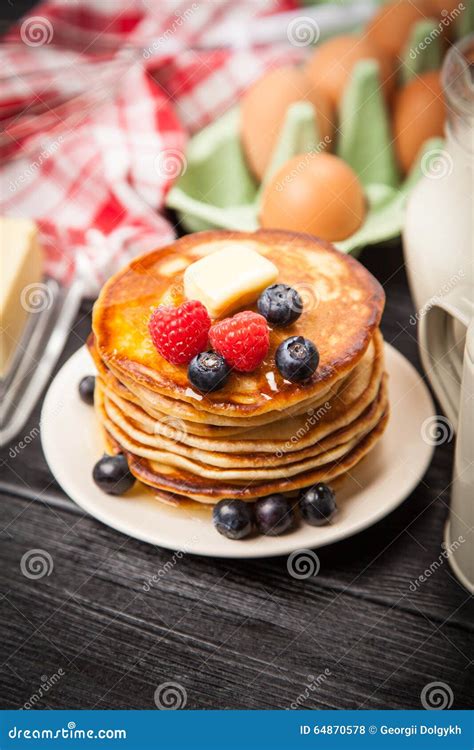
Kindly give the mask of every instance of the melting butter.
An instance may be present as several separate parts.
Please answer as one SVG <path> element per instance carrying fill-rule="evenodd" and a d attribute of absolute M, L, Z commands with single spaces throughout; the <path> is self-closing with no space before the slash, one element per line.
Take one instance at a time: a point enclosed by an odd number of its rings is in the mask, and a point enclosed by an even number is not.
<path fill-rule="evenodd" d="M 184 287 L 186 298 L 198 300 L 204 304 L 212 318 L 218 318 L 255 301 L 263 289 L 274 282 L 278 275 L 278 270 L 274 264 L 254 250 L 251 246 L 240 243 L 231 243 L 226 247 L 199 259 L 188 267 L 184 274 Z"/>

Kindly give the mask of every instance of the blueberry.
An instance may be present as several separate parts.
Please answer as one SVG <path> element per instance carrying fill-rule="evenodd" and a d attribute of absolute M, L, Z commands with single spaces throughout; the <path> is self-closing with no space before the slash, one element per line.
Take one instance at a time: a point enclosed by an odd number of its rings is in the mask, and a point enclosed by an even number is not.
<path fill-rule="evenodd" d="M 127 459 L 123 454 L 118 454 L 112 456 L 105 454 L 95 465 L 93 469 L 93 478 L 98 487 L 106 493 L 112 495 L 121 495 L 127 492 L 133 486 L 135 479 L 129 469 Z"/>
<path fill-rule="evenodd" d="M 293 525 L 294 518 L 291 504 L 285 496 L 281 494 L 274 494 L 258 499 L 255 505 L 255 517 L 258 530 L 263 534 L 270 536 L 277 536 L 289 530 Z"/>
<path fill-rule="evenodd" d="M 218 532 L 227 538 L 235 540 L 242 539 L 248 536 L 252 531 L 253 521 L 251 505 L 241 500 L 228 500 L 224 499 L 217 503 L 213 509 L 213 523 Z"/>
<path fill-rule="evenodd" d="M 221 355 L 213 351 L 208 351 L 197 354 L 191 361 L 188 368 L 188 377 L 192 385 L 196 387 L 201 393 L 209 393 L 221 389 L 225 384 L 230 371 L 230 367 Z"/>
<path fill-rule="evenodd" d="M 292 382 L 300 382 L 309 378 L 315 371 L 319 363 L 319 354 L 317 348 L 310 340 L 300 336 L 294 336 L 286 339 L 280 344 L 276 351 L 275 357 L 276 365 L 281 375 L 286 379 Z"/>
<path fill-rule="evenodd" d="M 299 505 L 301 514 L 306 523 L 312 526 L 321 526 L 327 524 L 331 520 L 337 509 L 334 491 L 327 485 L 323 483 L 319 483 L 303 490 L 300 494 L 299 499 Z"/>
<path fill-rule="evenodd" d="M 81 400 L 85 403 L 89 405 L 93 405 L 94 401 L 95 376 L 89 375 L 82 378 L 79 383 L 78 388 L 79 393 Z"/>
<path fill-rule="evenodd" d="M 290 286 L 285 284 L 273 284 L 265 289 L 260 296 L 257 303 L 259 312 L 263 315 L 270 324 L 282 327 L 289 325 L 299 318 L 303 309 L 303 302 L 300 295 L 297 290 Z"/>

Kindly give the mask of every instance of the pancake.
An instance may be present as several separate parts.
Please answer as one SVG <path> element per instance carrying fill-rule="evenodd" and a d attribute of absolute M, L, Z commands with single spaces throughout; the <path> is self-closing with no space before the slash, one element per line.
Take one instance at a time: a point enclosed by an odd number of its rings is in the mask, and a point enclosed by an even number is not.
<path fill-rule="evenodd" d="M 174 402 L 173 415 L 182 416 L 176 409 L 183 403 L 192 404 L 194 412 L 203 414 L 203 421 L 208 420 L 207 414 L 240 419 L 280 411 L 317 397 L 350 372 L 364 354 L 379 323 L 384 303 L 383 289 L 370 273 L 354 259 L 337 251 L 328 243 L 310 236 L 276 231 L 261 230 L 255 233 L 215 231 L 189 235 L 167 246 L 136 259 L 106 283 L 94 307 L 93 320 L 94 344 L 99 358 L 118 379 L 134 389 L 143 387 Z M 270 351 L 264 363 L 252 374 L 232 373 L 223 389 L 204 397 L 189 385 L 186 367 L 172 365 L 159 355 L 151 341 L 147 326 L 152 309 L 160 304 L 183 303 L 183 272 L 190 263 L 230 242 L 250 244 L 279 268 L 279 280 L 303 291 L 309 299 L 300 318 L 288 328 L 272 330 Z M 315 341 L 320 354 L 320 364 L 311 379 L 303 385 L 285 381 L 275 369 L 274 352 L 282 340 L 293 335 L 303 335 Z"/>
<path fill-rule="evenodd" d="M 143 432 L 136 426 L 129 423 L 117 407 L 105 397 L 103 404 L 102 421 L 108 432 L 126 449 L 137 455 L 194 471 L 207 476 L 208 467 L 218 467 L 224 470 L 220 472 L 219 478 L 225 478 L 225 469 L 262 469 L 257 478 L 263 477 L 263 471 L 285 471 L 293 473 L 307 467 L 308 463 L 307 459 L 314 459 L 321 463 L 327 462 L 326 456 L 328 451 L 337 450 L 341 456 L 377 424 L 387 407 L 387 390 L 384 381 L 375 400 L 358 418 L 344 428 L 336 431 L 307 448 L 291 452 L 282 449 L 274 453 L 252 451 L 248 453 L 220 452 L 213 450 L 205 450 L 201 447 L 191 447 L 177 441 Z"/>
<path fill-rule="evenodd" d="M 294 476 L 262 482 L 258 482 L 250 478 L 247 482 L 237 483 L 214 482 L 179 469 L 154 462 L 125 451 L 130 469 L 135 477 L 147 485 L 169 493 L 212 505 L 225 498 L 234 498 L 249 501 L 277 492 L 288 493 L 311 485 L 318 482 L 330 482 L 338 477 L 347 473 L 367 455 L 382 435 L 388 419 L 388 410 L 373 430 L 366 435 L 352 450 L 340 459 Z M 118 445 L 110 436 L 111 445 Z"/>
<path fill-rule="evenodd" d="M 332 389 L 330 395 L 307 406 L 304 401 L 301 408 L 288 410 L 283 414 L 275 415 L 278 420 L 280 444 L 293 439 L 295 432 L 301 438 L 316 419 L 321 427 L 329 418 L 323 419 L 328 404 L 337 405 L 336 413 L 340 414 L 351 407 L 360 413 L 374 396 L 378 388 L 383 367 L 382 342 L 381 335 L 377 332 L 360 362 L 346 378 L 339 382 L 337 388 Z M 147 403 L 143 403 L 113 376 L 101 375 L 100 379 L 104 391 L 124 411 L 129 414 L 130 418 L 140 422 L 144 429 L 157 434 L 168 434 L 173 424 L 178 424 L 183 441 L 192 445 L 203 444 L 195 439 L 195 435 L 217 438 L 240 435 L 241 440 L 268 440 L 271 445 L 268 450 L 277 450 L 280 446 L 275 444 L 275 432 L 271 423 L 267 426 L 259 427 L 263 415 L 255 419 L 256 426 L 249 429 L 247 426 L 232 428 L 226 428 L 209 424 L 206 430 L 196 431 L 196 423 L 150 409 Z M 233 450 L 234 441 L 227 441 Z M 335 412 L 331 411 L 331 418 L 335 419 Z M 246 426 L 248 420 L 243 420 Z"/>
<path fill-rule="evenodd" d="M 357 261 L 335 250 L 327 243 L 307 235 L 270 231 L 247 233 L 213 231 L 192 235 L 133 261 L 106 284 L 94 306 L 93 332 L 87 344 L 98 369 L 94 403 L 107 451 L 124 453 L 134 476 L 168 503 L 191 501 L 213 504 L 226 497 L 249 501 L 276 492 L 293 493 L 316 482 L 334 482 L 347 475 L 368 454 L 382 434 L 388 419 L 387 377 L 384 371 L 383 340 L 378 327 L 384 303 L 384 293 L 377 281 Z M 147 328 L 152 310 L 160 304 L 180 305 L 183 301 L 183 272 L 194 261 L 229 244 L 239 242 L 252 247 L 278 266 L 278 280 L 297 289 L 304 299 L 303 314 L 289 326 L 270 330 L 270 350 L 264 362 L 252 373 L 232 372 L 223 388 L 205 397 L 190 385 L 186 366 L 171 365 L 156 352 Z M 291 383 L 280 375 L 275 363 L 275 351 L 281 341 L 296 334 L 314 340 L 321 357 L 313 377 L 301 384 Z M 245 308 L 256 310 L 256 303 Z"/>
<path fill-rule="evenodd" d="M 173 400 L 160 394 L 152 392 L 148 387 L 134 382 L 112 367 L 109 371 L 98 359 L 98 354 L 96 349 L 92 346 L 91 353 L 102 377 L 110 383 L 112 388 L 118 383 L 131 394 L 135 402 L 141 404 L 148 413 L 153 413 L 179 419 L 185 419 L 195 424 L 231 428 L 228 434 L 232 434 L 237 431 L 258 425 L 269 424 L 281 419 L 281 410 L 264 412 L 255 416 L 224 416 L 205 411 L 201 405 L 197 406 L 178 400 Z M 320 391 L 317 396 L 311 396 L 285 409 L 285 414 L 299 414 L 311 407 L 317 407 L 333 395 L 343 385 L 346 375 Z"/>
<path fill-rule="evenodd" d="M 231 437 L 225 436 L 206 438 L 188 433 L 185 424 L 179 420 L 160 421 L 149 417 L 144 410 L 121 398 L 108 388 L 99 384 L 105 396 L 107 415 L 127 433 L 127 424 L 142 434 L 143 443 L 167 450 L 176 450 L 178 446 L 184 450 L 188 446 L 204 451 L 243 454 L 252 452 L 263 453 L 286 453 L 299 452 L 303 449 L 312 447 L 326 437 L 353 424 L 372 404 L 379 392 L 383 369 L 383 359 L 380 351 L 373 357 L 375 347 L 371 344 L 363 359 L 348 377 L 344 385 L 332 399 L 316 409 L 309 409 L 302 415 L 283 418 L 278 422 L 278 438 L 275 438 L 275 430 L 269 425 L 245 431 Z M 110 402 L 117 408 L 115 413 Z M 117 415 L 114 421 L 113 412 Z"/>

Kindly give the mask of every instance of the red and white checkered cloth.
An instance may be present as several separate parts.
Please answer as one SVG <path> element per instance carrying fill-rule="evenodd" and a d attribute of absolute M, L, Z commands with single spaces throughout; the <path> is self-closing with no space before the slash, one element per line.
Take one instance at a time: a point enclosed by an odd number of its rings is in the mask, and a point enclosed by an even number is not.
<path fill-rule="evenodd" d="M 222 21 L 252 22 L 256 15 L 296 8 L 294 0 L 209 0 L 202 2 L 127 0 L 53 0 L 40 5 L 11 31 L 0 52 L 3 85 L 0 89 L 0 119 L 5 133 L 0 138 L 0 215 L 32 217 L 39 223 L 46 252 L 46 272 L 67 284 L 79 270 L 86 281 L 86 294 L 95 295 L 106 277 L 136 254 L 170 242 L 175 230 L 161 213 L 166 192 L 182 168 L 187 135 L 197 130 L 234 104 L 245 87 L 269 66 L 288 61 L 298 51 L 276 46 L 247 49 L 210 49 L 205 36 Z"/>

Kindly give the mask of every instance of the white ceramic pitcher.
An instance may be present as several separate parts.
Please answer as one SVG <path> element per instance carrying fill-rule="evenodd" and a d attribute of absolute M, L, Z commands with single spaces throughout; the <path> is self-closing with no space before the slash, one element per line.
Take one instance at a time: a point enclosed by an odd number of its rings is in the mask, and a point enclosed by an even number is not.
<path fill-rule="evenodd" d="M 450 50 L 446 57 L 442 71 L 442 78 L 447 114 L 445 147 L 426 154 L 432 158 L 422 161 L 424 174 L 412 192 L 408 201 L 403 232 L 404 255 L 411 291 L 417 310 L 417 316 L 421 317 L 432 301 L 444 295 L 459 284 L 472 284 L 474 280 L 474 71 L 472 63 L 474 59 L 474 34 L 465 38 Z"/>
<path fill-rule="evenodd" d="M 403 239 L 406 265 L 411 289 L 417 311 L 420 356 L 427 376 L 448 420 L 442 427 L 448 434 L 457 431 L 450 514 L 445 533 L 445 550 L 456 576 L 468 590 L 474 591 L 474 406 L 474 68 L 474 36 L 469 36 L 451 49 L 444 63 L 442 77 L 447 110 L 446 147 L 435 154 L 434 167 L 427 171 L 414 190 L 408 204 Z"/>

